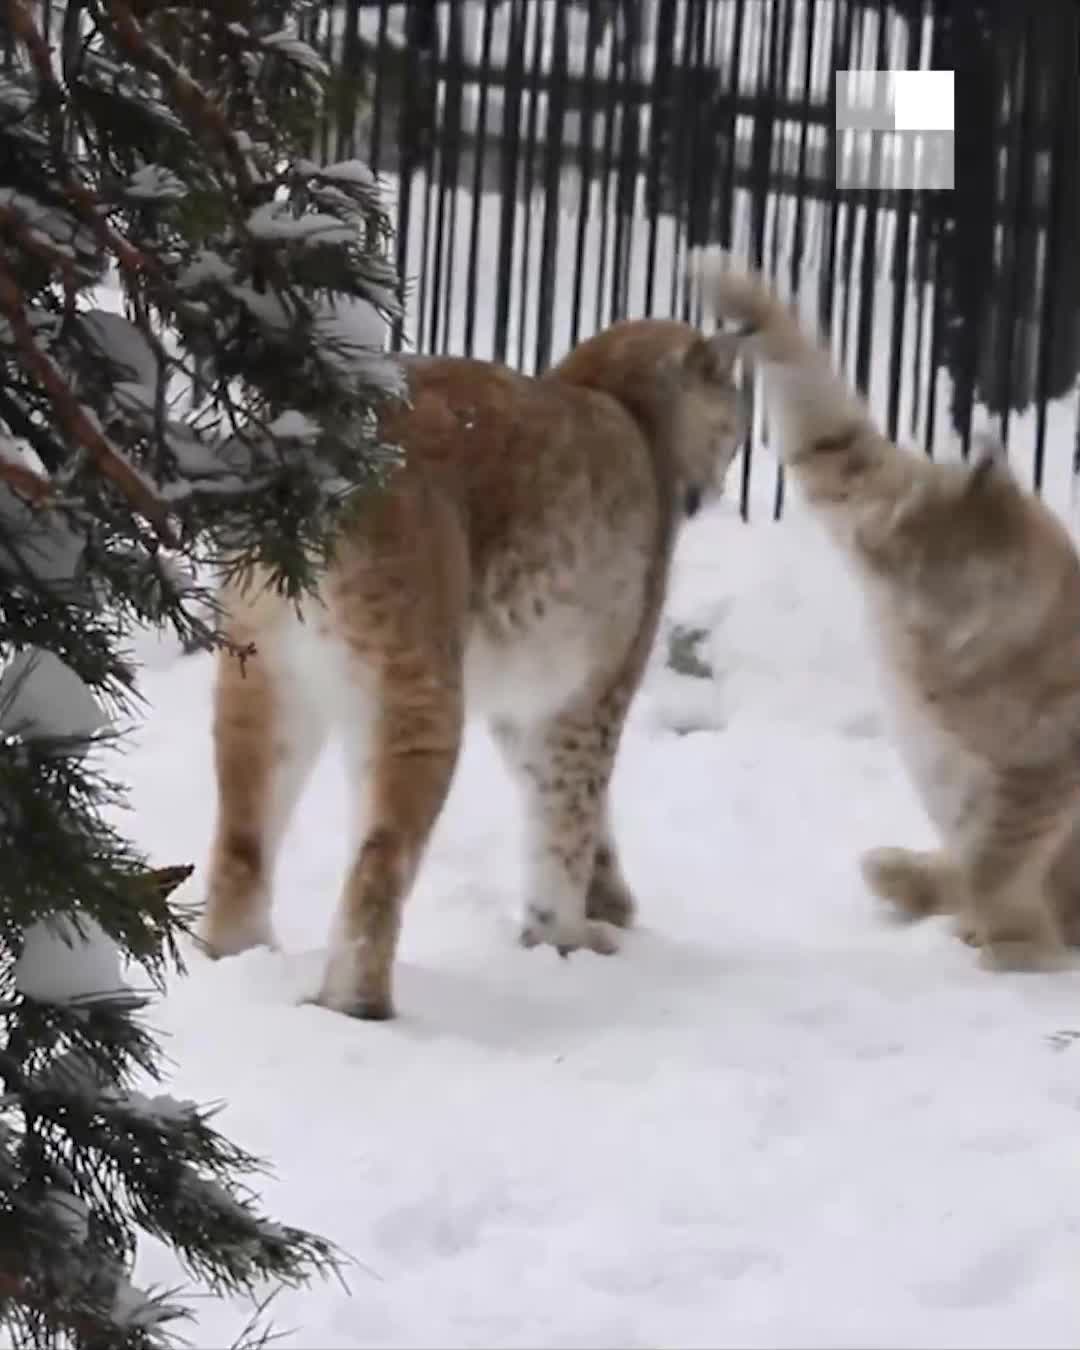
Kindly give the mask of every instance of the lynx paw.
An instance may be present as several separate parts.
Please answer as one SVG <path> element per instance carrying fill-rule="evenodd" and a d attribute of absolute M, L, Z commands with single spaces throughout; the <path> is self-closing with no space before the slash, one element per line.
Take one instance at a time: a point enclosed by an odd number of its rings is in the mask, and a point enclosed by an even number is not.
<path fill-rule="evenodd" d="M 372 959 L 371 947 L 361 939 L 338 939 L 331 942 L 320 992 L 312 1002 L 323 1008 L 362 1020 L 385 1021 L 395 1017 L 391 988 L 391 970 Z"/>
<path fill-rule="evenodd" d="M 618 942 L 605 923 L 587 920 L 572 922 L 562 921 L 554 909 L 529 905 L 518 939 L 523 947 L 530 948 L 540 945 L 552 945 L 563 958 L 578 950 L 588 950 L 601 955 L 613 955 L 618 949 Z"/>
<path fill-rule="evenodd" d="M 915 920 L 940 912 L 944 907 L 939 877 L 933 865 L 932 856 L 901 848 L 879 847 L 867 851 L 860 859 L 860 869 L 866 884 L 879 899 L 891 905 L 900 917 Z"/>
<path fill-rule="evenodd" d="M 387 996 L 368 998 L 355 997 L 350 999 L 344 999 L 330 993 L 324 988 L 317 997 L 306 1000 L 308 1004 L 360 1020 L 373 1021 L 385 1021 L 394 1019 L 396 1015 L 392 1000 Z"/>
<path fill-rule="evenodd" d="M 982 941 L 977 922 L 973 914 L 965 911 L 956 915 L 953 922 L 952 929 L 955 937 L 968 946 L 978 948 L 982 946 Z"/>
<path fill-rule="evenodd" d="M 273 951 L 279 950 L 272 926 L 267 918 L 262 918 L 250 922 L 236 923 L 210 922 L 205 920 L 193 936 L 198 949 L 211 959 L 215 960 L 238 955 L 261 946 Z"/>
<path fill-rule="evenodd" d="M 979 965 L 985 970 L 997 972 L 1049 973 L 1077 968 L 1077 956 L 1062 944 L 1038 940 L 1010 940 L 981 942 L 978 959 Z"/>
<path fill-rule="evenodd" d="M 605 884 L 598 884 L 595 879 L 587 895 L 586 906 L 586 915 L 589 920 L 599 921 L 623 929 L 628 929 L 633 925 L 636 915 L 636 905 L 632 894 L 624 887 L 618 887 Z"/>

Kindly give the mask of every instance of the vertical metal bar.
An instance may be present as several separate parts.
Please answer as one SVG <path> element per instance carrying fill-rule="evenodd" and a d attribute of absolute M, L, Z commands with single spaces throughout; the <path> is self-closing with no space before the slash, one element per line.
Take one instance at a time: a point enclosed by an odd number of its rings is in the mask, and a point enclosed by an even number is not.
<path fill-rule="evenodd" d="M 494 26 L 495 0 L 484 0 L 484 7 L 479 78 L 479 102 L 477 119 L 468 258 L 466 280 L 466 300 L 467 306 L 464 341 L 465 355 L 471 357 L 474 351 L 481 209 L 487 156 L 487 120 L 489 93 L 492 76 L 491 54 Z M 504 89 L 504 117 L 507 96 Z"/>
<path fill-rule="evenodd" d="M 877 285 L 876 268 L 878 214 L 881 196 L 880 186 L 874 184 L 866 194 L 864 211 L 859 283 L 859 300 L 855 360 L 855 385 L 863 395 L 868 394 L 872 361 L 874 316 Z M 875 67 L 878 71 L 888 67 L 887 35 L 886 20 L 887 16 L 885 0 L 878 0 L 877 11 L 878 22 Z"/>
<path fill-rule="evenodd" d="M 436 255 L 432 305 L 432 349 L 442 351 L 449 345 L 450 323 L 455 274 L 455 254 L 458 193 L 459 189 L 463 119 L 463 100 L 465 67 L 463 33 L 463 9 L 452 4 L 447 11 L 448 29 L 442 81 L 443 105 L 439 128 L 440 140 L 438 206 L 436 225 Z"/>
<path fill-rule="evenodd" d="M 524 43 L 526 19 L 525 0 L 511 0 L 504 88 L 503 139 L 500 160 L 500 192 L 501 198 L 497 274 L 498 280 L 495 317 L 494 354 L 497 361 L 506 361 L 507 357 L 518 177 L 520 161 L 520 130 L 521 100 L 524 71 Z"/>
<path fill-rule="evenodd" d="M 386 99 L 386 77 L 384 73 L 388 66 L 387 37 L 389 14 L 389 0 L 380 0 L 374 69 L 375 75 L 372 97 L 373 104 L 372 111 L 370 157 L 370 166 L 374 174 L 379 174 L 381 162 L 383 119 L 383 104 Z"/>
<path fill-rule="evenodd" d="M 777 11 L 778 0 L 769 0 L 768 4 L 759 6 L 758 13 L 765 30 L 762 38 L 758 68 L 758 106 L 754 119 L 751 149 L 750 183 L 751 189 L 751 255 L 755 267 L 761 268 L 764 263 L 764 246 L 769 198 L 776 113 L 775 87 L 778 76 L 779 53 L 778 48 L 780 30 Z"/>
<path fill-rule="evenodd" d="M 1072 305 L 1060 306 L 1059 290 L 1077 275 L 1062 268 L 1066 191 L 1074 194 L 1073 220 L 1077 215 L 1075 201 L 1080 189 L 1073 156 L 1077 142 L 1077 84 L 1080 71 L 1080 18 L 1074 5 L 1056 5 L 1061 20 L 1057 30 L 1059 61 L 1047 107 L 1050 136 L 1047 159 L 1046 220 L 1046 243 L 1039 322 L 1039 343 L 1036 376 L 1036 440 L 1034 454 L 1034 486 L 1038 492 L 1042 489 L 1045 464 L 1045 443 L 1051 368 L 1061 340 L 1057 318 L 1080 309 L 1076 285 L 1070 286 Z M 1075 360 L 1076 343 L 1071 349 Z"/>
<path fill-rule="evenodd" d="M 889 385 L 886 419 L 887 434 L 892 441 L 898 439 L 899 413 L 903 374 L 903 355 L 909 280 L 909 255 L 911 244 L 912 190 L 900 190 L 894 209 L 896 217 L 896 229 L 891 271 L 892 291 Z M 903 58 L 907 69 L 917 68 L 919 46 L 912 40 L 911 21 L 905 18 L 902 25 L 903 43 Z M 917 364 L 912 373 L 914 381 L 918 379 Z"/>
<path fill-rule="evenodd" d="M 682 287 L 681 244 L 685 234 L 685 206 L 689 193 L 689 182 L 694 169 L 690 131 L 697 113 L 688 76 L 690 57 L 691 6 L 683 3 L 672 54 L 678 79 L 679 94 L 676 105 L 674 135 L 674 163 L 670 181 L 671 209 L 675 224 L 669 283 L 669 309 L 672 314 L 679 313 L 679 298 Z"/>
<path fill-rule="evenodd" d="M 735 10 L 731 62 L 728 72 L 728 82 L 726 130 L 726 158 L 723 172 L 721 176 L 718 207 L 720 222 L 720 241 L 725 248 L 730 248 L 735 214 L 736 171 L 738 166 L 737 111 L 737 98 L 740 91 L 740 70 L 745 32 L 746 0 L 734 0 Z"/>
<path fill-rule="evenodd" d="M 660 217 L 664 207 L 665 197 L 662 166 L 665 153 L 673 149 L 673 95 L 672 84 L 674 72 L 673 51 L 677 0 L 659 0 L 654 47 L 656 58 L 650 116 L 649 139 L 646 168 L 645 205 L 648 227 L 645 282 L 645 307 L 648 315 L 655 311 L 656 258 Z"/>
<path fill-rule="evenodd" d="M 1000 409 L 1001 440 L 1006 447 L 1014 397 L 1013 366 L 1027 354 L 1019 329 L 1024 320 L 1019 316 L 1023 254 L 1034 247 L 1029 210 L 1035 149 L 1031 142 L 1035 95 L 1031 83 L 1033 55 L 1029 12 L 1027 23 L 1021 18 L 1014 35 L 1010 89 L 1009 143 L 1005 149 L 1005 185 L 1001 200 L 1002 236 L 1000 274 L 1004 284 L 1004 296 L 996 295 L 994 331 L 997 337 L 996 360 L 989 383 L 991 402 Z"/>
<path fill-rule="evenodd" d="M 589 0 L 586 34 L 586 47 L 580 105 L 578 157 L 579 167 L 579 196 L 573 284 L 570 343 L 575 346 L 579 342 L 588 219 L 591 206 L 594 159 L 593 137 L 595 128 L 596 61 L 601 27 L 599 0 Z"/>
<path fill-rule="evenodd" d="M 778 95 L 786 101 L 787 95 L 787 77 L 791 61 L 792 32 L 794 16 L 794 4 L 787 0 L 782 0 L 782 7 L 778 17 L 779 57 L 770 73 L 774 99 Z M 772 174 L 786 173 L 786 122 L 781 124 L 778 135 L 774 126 L 773 143 L 770 157 Z M 781 237 L 780 199 L 778 193 L 774 205 L 774 226 L 771 243 L 769 273 L 775 277 L 779 275 L 779 260 Z M 783 508 L 785 483 L 782 463 L 778 458 L 776 464 L 772 512 L 774 520 L 780 520 Z M 793 259 L 792 272 L 797 294 L 798 268 Z M 796 210 L 802 207 L 801 195 L 796 195 Z"/>
<path fill-rule="evenodd" d="M 517 364 L 520 369 L 526 369 L 526 333 L 530 299 L 532 223 L 534 200 L 535 169 L 538 157 L 537 143 L 539 127 L 543 56 L 546 34 L 546 8 L 541 0 L 538 4 L 535 0 L 532 7 L 534 16 L 532 60 L 528 80 L 530 99 L 527 120 L 523 191 L 524 209 L 524 223 L 522 249 L 519 261 L 520 272 L 519 313 L 520 317 L 517 350 Z"/>
<path fill-rule="evenodd" d="M 560 210 L 559 200 L 563 166 L 563 142 L 565 123 L 567 75 L 570 58 L 566 5 L 557 5 L 555 12 L 552 52 L 549 74 L 543 173 L 544 208 L 541 238 L 541 261 L 538 285 L 538 305 L 535 352 L 533 369 L 540 372 L 548 366 L 551 356 L 554 312 L 557 301 L 556 292 Z"/>
<path fill-rule="evenodd" d="M 610 42 L 604 103 L 604 144 L 600 162 L 600 255 L 597 261 L 596 314 L 594 325 L 597 329 L 604 328 L 611 315 L 610 307 L 604 308 L 605 285 L 608 269 L 608 245 L 611 221 L 611 180 L 615 151 L 615 129 L 619 113 L 618 44 L 616 40 L 615 21 L 613 17 L 607 22 Z"/>
<path fill-rule="evenodd" d="M 830 177 L 826 186 L 829 205 L 824 217 L 823 264 L 820 275 L 818 303 L 818 320 L 824 335 L 832 336 L 836 297 L 836 254 L 841 200 L 839 190 L 835 187 L 837 167 L 836 157 L 837 139 L 835 128 L 835 78 L 832 78 L 829 90 L 829 117 L 831 124 L 827 129 L 826 171 Z M 833 71 L 850 68 L 854 46 L 854 10 L 849 0 L 835 0 L 833 11 Z M 850 221 L 852 214 L 849 202 L 842 203 L 846 220 Z"/>
<path fill-rule="evenodd" d="M 417 102 L 421 115 L 420 125 L 422 132 L 419 148 L 423 161 L 423 209 L 421 231 L 421 267 L 419 279 L 417 312 L 418 320 L 417 340 L 420 350 L 432 351 L 434 347 L 433 323 L 424 324 L 425 313 L 435 314 L 428 299 L 432 289 L 432 268 L 431 261 L 433 200 L 436 192 L 435 161 L 438 151 L 436 133 L 440 76 L 437 59 L 438 45 L 438 16 L 436 4 L 425 8 L 409 8 L 407 15 L 411 32 L 407 31 L 407 42 L 418 47 L 423 54 L 421 63 L 422 81 L 419 85 Z"/>
<path fill-rule="evenodd" d="M 414 193 L 414 182 L 421 155 L 424 132 L 420 99 L 403 95 L 399 104 L 399 185 L 397 218 L 395 224 L 395 258 L 398 275 L 405 282 L 408 259 L 408 242 L 412 223 L 411 212 Z M 407 9 L 404 15 L 406 36 L 403 65 L 403 83 L 405 91 L 422 90 L 421 53 L 413 29 L 411 10 Z M 401 350 L 405 336 L 403 320 L 396 320 L 391 335 L 392 350 Z M 421 249 L 421 286 L 425 269 L 426 249 Z M 419 295 L 418 319 L 423 312 L 423 292 Z M 414 342 L 422 343 L 422 335 L 418 333 L 411 335 Z"/>
<path fill-rule="evenodd" d="M 706 5 L 687 6 L 694 19 L 693 30 L 688 36 L 688 59 L 683 79 L 691 95 L 695 115 L 689 124 L 687 139 L 694 171 L 689 176 L 686 210 L 686 243 L 688 250 L 707 242 L 709 207 L 716 168 L 709 141 L 711 128 L 708 74 L 708 11 Z M 679 282 L 680 304 L 675 313 L 685 321 L 690 322 L 691 310 L 688 281 L 685 266 L 680 268 Z"/>
<path fill-rule="evenodd" d="M 640 109 L 645 87 L 643 71 L 644 56 L 639 6 L 627 5 L 621 11 L 624 29 L 623 53 L 619 64 L 623 70 L 620 131 L 616 178 L 616 211 L 611 305 L 613 318 L 624 318 L 628 309 L 629 266 L 631 261 L 640 153 Z"/>

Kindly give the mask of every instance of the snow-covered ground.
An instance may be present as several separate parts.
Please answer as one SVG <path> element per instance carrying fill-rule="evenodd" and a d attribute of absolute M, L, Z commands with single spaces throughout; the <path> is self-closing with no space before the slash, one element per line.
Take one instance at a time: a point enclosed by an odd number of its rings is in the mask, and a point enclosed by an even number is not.
<path fill-rule="evenodd" d="M 334 1282 L 280 1295 L 269 1310 L 288 1347 L 356 1347 L 1077 1347 L 1080 1343 L 1080 1202 L 1076 1174 L 1080 1095 L 1080 975 L 988 975 L 939 920 L 902 930 L 879 913 L 857 877 L 856 854 L 870 844 L 929 842 L 928 827 L 885 736 L 855 593 L 838 559 L 789 495 L 782 523 L 770 523 L 777 467 L 757 438 L 747 486 L 751 525 L 723 506 L 688 526 L 678 556 L 666 622 L 706 633 L 697 650 L 712 678 L 675 674 L 659 649 L 624 742 L 614 787 L 617 824 L 642 921 L 614 958 L 520 950 L 513 937 L 519 884 L 517 800 L 483 727 L 474 727 L 407 914 L 397 979 L 398 1021 L 365 1025 L 303 1004 L 316 988 L 349 833 L 342 766 L 328 754 L 299 810 L 280 868 L 276 922 L 283 948 L 212 964 L 197 956 L 153 1013 L 176 1063 L 169 1090 L 200 1101 L 225 1099 L 221 1128 L 275 1165 L 263 1197 L 272 1216 L 327 1234 L 356 1259 L 346 1292 Z M 122 765 L 134 809 L 119 822 L 158 862 L 200 864 L 177 900 L 199 901 L 214 806 L 208 729 L 211 663 L 148 637 L 140 644 L 150 711 Z M 1046 492 L 1070 518 L 1076 397 L 1050 408 Z M 229 1343 L 250 1319 L 250 1305 L 206 1299 L 191 1341 L 208 1349 Z M 462 349 L 469 212 L 461 196 L 446 349 Z M 883 409 L 892 299 L 879 276 L 871 399 Z M 515 267 L 510 347 L 528 363 L 537 315 Z M 146 1240 L 135 1277 L 170 1286 L 184 1277 L 172 1253 Z M 1034 416 L 1013 422 L 1009 449 L 1020 476 L 1030 482 Z M 644 312 L 645 235 L 632 240 L 630 313 Z M 952 455 L 946 377 L 938 379 L 936 455 Z M 477 355 L 490 353 L 494 294 L 480 296 Z M 666 225 L 657 240 L 662 276 L 671 275 L 682 244 Z M 416 231 L 408 240 L 408 271 L 422 276 L 431 265 Z M 564 296 L 555 317 L 555 350 L 569 343 L 570 312 Z M 487 199 L 478 220 L 486 258 L 497 220 Z M 600 260 L 581 312 L 589 320 L 605 270 Z M 558 240 L 560 275 L 574 241 L 567 227 Z M 601 258 L 592 214 L 587 247 Z"/>
<path fill-rule="evenodd" d="M 345 854 L 343 772 L 332 753 L 319 768 L 285 850 L 279 881 L 279 955 L 260 951 L 214 965 L 198 957 L 153 1014 L 177 1066 L 169 1089 L 186 1098 L 226 1100 L 222 1128 L 275 1163 L 263 1197 L 272 1215 L 328 1234 L 357 1259 L 346 1292 L 333 1283 L 281 1295 L 270 1311 L 293 1347 L 1075 1347 L 1080 1341 L 1080 1205 L 1075 1178 L 1080 1099 L 1080 976 L 993 976 L 937 921 L 901 930 L 879 915 L 855 872 L 856 852 L 872 843 L 928 841 L 926 823 L 885 739 L 853 587 L 817 529 L 792 508 L 781 524 L 743 524 L 722 507 L 690 525 L 681 546 L 668 619 L 709 630 L 698 652 L 714 668 L 712 681 L 677 675 L 657 658 L 625 739 L 614 788 L 618 827 L 642 922 L 614 958 L 519 950 L 511 922 L 518 888 L 516 802 L 484 728 L 475 727 L 407 914 L 398 979 L 399 1020 L 366 1025 L 300 1003 L 315 987 Z M 207 724 L 211 663 L 147 643 L 144 687 L 153 709 L 124 765 L 136 809 L 123 823 L 161 864 L 205 858 L 213 800 Z M 250 1315 L 247 1304 L 206 1301 L 191 1339 L 201 1348 L 228 1344 Z M 172 1285 L 182 1276 L 171 1253 L 146 1242 L 137 1276 Z M 177 898 L 199 899 L 201 871 Z"/>

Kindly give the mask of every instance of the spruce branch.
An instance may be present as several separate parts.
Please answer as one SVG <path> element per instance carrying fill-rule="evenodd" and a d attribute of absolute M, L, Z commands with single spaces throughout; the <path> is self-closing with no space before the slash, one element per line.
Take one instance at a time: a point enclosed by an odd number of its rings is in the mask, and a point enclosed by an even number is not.
<path fill-rule="evenodd" d="M 216 142 L 227 158 L 243 195 L 250 192 L 253 182 L 247 157 L 242 145 L 222 111 L 201 86 L 160 47 L 151 42 L 126 0 L 110 0 L 108 11 L 118 45 L 132 61 L 156 75 L 171 94 L 173 103 L 196 138 Z"/>
<path fill-rule="evenodd" d="M 35 24 L 28 5 L 22 0 L 5 0 L 11 30 L 24 44 L 30 56 L 41 87 L 41 95 L 50 125 L 50 145 L 60 179 L 59 187 L 97 238 L 102 248 L 114 254 L 120 266 L 132 273 L 140 273 L 153 267 L 151 259 L 111 226 L 104 213 L 103 204 L 96 194 L 75 175 L 65 153 L 63 128 L 58 115 L 68 96 L 54 74 L 49 44 L 44 34 Z"/>
<path fill-rule="evenodd" d="M 53 486 L 49 480 L 14 458 L 9 458 L 0 451 L 0 480 L 20 495 L 37 506 L 43 506 L 52 498 Z"/>
<path fill-rule="evenodd" d="M 140 514 L 153 526 L 160 541 L 170 547 L 177 547 L 178 539 L 169 521 L 167 508 L 148 483 L 109 441 L 70 387 L 56 363 L 37 343 L 25 308 L 25 297 L 7 266 L 0 259 L 0 311 L 11 326 L 19 362 L 28 375 L 39 382 L 46 392 L 56 418 L 72 441 L 86 450 L 100 474 L 121 491 L 134 511 Z"/>

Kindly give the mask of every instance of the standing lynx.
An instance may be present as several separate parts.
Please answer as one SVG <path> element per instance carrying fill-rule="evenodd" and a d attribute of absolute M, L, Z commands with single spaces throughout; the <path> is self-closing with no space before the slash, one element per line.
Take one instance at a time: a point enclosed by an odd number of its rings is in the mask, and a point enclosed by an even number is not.
<path fill-rule="evenodd" d="M 404 464 L 342 530 L 317 603 L 296 611 L 264 587 L 225 592 L 231 637 L 257 649 L 246 661 L 220 656 L 213 712 L 219 809 L 202 934 L 210 954 L 225 956 L 271 940 L 271 877 L 275 856 L 301 788 L 332 721 L 343 731 L 349 772 L 358 798 L 367 796 L 367 824 L 356 840 L 337 914 L 319 1002 L 371 1020 L 393 1016 L 392 969 L 403 905 L 454 774 L 466 711 L 482 711 L 524 793 L 527 815 L 527 889 L 522 942 L 608 953 L 616 948 L 610 925 L 629 926 L 634 910 L 612 835 L 607 793 L 623 722 L 653 642 L 680 518 L 719 490 L 746 424 L 731 376 L 735 346 L 671 320 L 620 322 L 580 346 L 543 378 L 528 378 L 496 364 L 460 358 L 406 358 L 410 400 L 384 415 L 383 436 L 404 448 Z"/>
<path fill-rule="evenodd" d="M 852 562 L 862 583 L 891 698 L 901 752 L 943 844 L 940 853 L 880 847 L 863 856 L 863 873 L 875 893 L 911 916 L 950 911 L 991 969 L 1057 966 L 1080 918 L 1080 563 L 1068 534 L 1048 509 L 1016 482 L 1000 454 L 985 446 L 975 464 L 941 464 L 899 448 L 878 432 L 864 404 L 832 369 L 826 353 L 759 277 L 734 274 L 722 262 L 705 270 L 718 313 L 741 323 L 747 353 L 760 363 L 783 460 Z"/>

